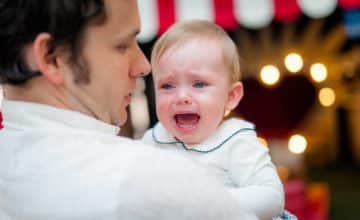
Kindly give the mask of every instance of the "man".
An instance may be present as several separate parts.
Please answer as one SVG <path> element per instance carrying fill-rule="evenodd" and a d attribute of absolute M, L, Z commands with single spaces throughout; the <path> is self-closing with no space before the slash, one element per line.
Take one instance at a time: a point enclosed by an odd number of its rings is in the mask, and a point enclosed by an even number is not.
<path fill-rule="evenodd" d="M 136 42 L 135 37 L 140 28 L 136 0 L 0 0 L 0 76 L 5 96 L 2 107 L 4 128 L 0 132 L 0 220 L 52 220 L 125 219 L 132 220 L 155 219 L 254 219 L 253 214 L 245 210 L 238 210 L 237 205 L 218 183 L 203 170 L 190 161 L 118 136 L 119 128 L 127 119 L 126 107 L 129 103 L 137 77 L 147 74 L 151 70 L 148 63 Z"/>

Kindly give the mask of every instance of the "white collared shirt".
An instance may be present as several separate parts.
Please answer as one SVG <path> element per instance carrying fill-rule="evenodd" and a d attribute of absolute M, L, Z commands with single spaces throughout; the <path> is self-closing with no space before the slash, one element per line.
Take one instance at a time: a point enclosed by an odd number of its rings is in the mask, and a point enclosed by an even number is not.
<path fill-rule="evenodd" d="M 239 219 L 251 220 L 256 219 L 251 211 L 245 209 L 238 211 L 235 200 L 219 185 L 198 166 L 185 159 L 126 138 L 116 136 L 118 128 L 77 112 L 31 103 L 4 100 L 2 108 L 4 119 L 3 123 L 4 127 L 0 132 L 0 220 L 105 220 L 126 219 L 130 220 L 187 219 Z M 214 201 L 210 205 L 207 201 Z M 222 203 L 227 207 L 220 207 Z"/>
<path fill-rule="evenodd" d="M 260 143 L 254 130 L 254 125 L 243 120 L 237 119 L 230 119 L 223 122 L 214 134 L 204 141 L 204 142 L 192 145 L 187 145 L 178 140 L 167 131 L 161 123 L 156 124 L 153 129 L 148 130 L 142 139 L 146 144 L 151 144 L 191 159 L 207 167 L 227 188 L 240 203 L 243 206 L 255 211 L 259 219 L 267 220 L 279 214 L 284 209 L 284 198 L 283 187 L 272 162 L 267 148 Z"/>

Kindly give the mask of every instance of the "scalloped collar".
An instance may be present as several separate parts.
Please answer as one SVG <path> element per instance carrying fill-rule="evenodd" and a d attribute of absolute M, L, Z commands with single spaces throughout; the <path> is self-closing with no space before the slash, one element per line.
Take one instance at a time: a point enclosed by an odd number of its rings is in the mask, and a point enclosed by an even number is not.
<path fill-rule="evenodd" d="M 186 149 L 184 150 L 197 152 L 206 153 L 216 150 L 220 148 L 235 136 L 243 132 L 249 131 L 254 131 L 256 127 L 252 123 L 239 119 L 233 119 L 235 118 L 223 121 L 214 134 L 201 143 L 198 144 L 188 145 L 180 141 L 170 134 L 160 122 L 156 124 L 152 130 L 152 137 L 155 143 L 160 144 L 172 144 L 180 146 Z M 252 132 L 252 136 L 256 133 Z"/>

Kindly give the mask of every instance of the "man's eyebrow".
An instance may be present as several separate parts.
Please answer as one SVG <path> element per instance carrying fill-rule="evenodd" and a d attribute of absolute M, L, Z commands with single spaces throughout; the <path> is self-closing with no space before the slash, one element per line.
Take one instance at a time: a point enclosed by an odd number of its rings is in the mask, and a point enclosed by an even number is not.
<path fill-rule="evenodd" d="M 131 37 L 135 37 L 140 33 L 140 29 L 136 29 L 132 31 L 130 35 Z"/>
<path fill-rule="evenodd" d="M 130 40 L 136 37 L 140 32 L 140 30 L 138 29 L 134 29 L 133 31 L 129 32 L 129 33 L 119 37 L 121 39 L 124 41 Z"/>
<path fill-rule="evenodd" d="M 135 29 L 133 35 L 136 36 L 139 34 L 140 34 L 140 29 Z"/>

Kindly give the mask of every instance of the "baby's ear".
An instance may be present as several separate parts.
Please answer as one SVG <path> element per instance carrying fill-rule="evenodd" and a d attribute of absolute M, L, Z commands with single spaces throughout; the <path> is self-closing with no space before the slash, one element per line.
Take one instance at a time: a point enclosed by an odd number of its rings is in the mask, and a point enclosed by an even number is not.
<path fill-rule="evenodd" d="M 243 96 L 243 86 L 242 82 L 235 82 L 237 83 L 233 83 L 230 88 L 228 94 L 228 100 L 226 106 L 225 105 L 226 110 L 230 111 L 236 108 Z"/>

